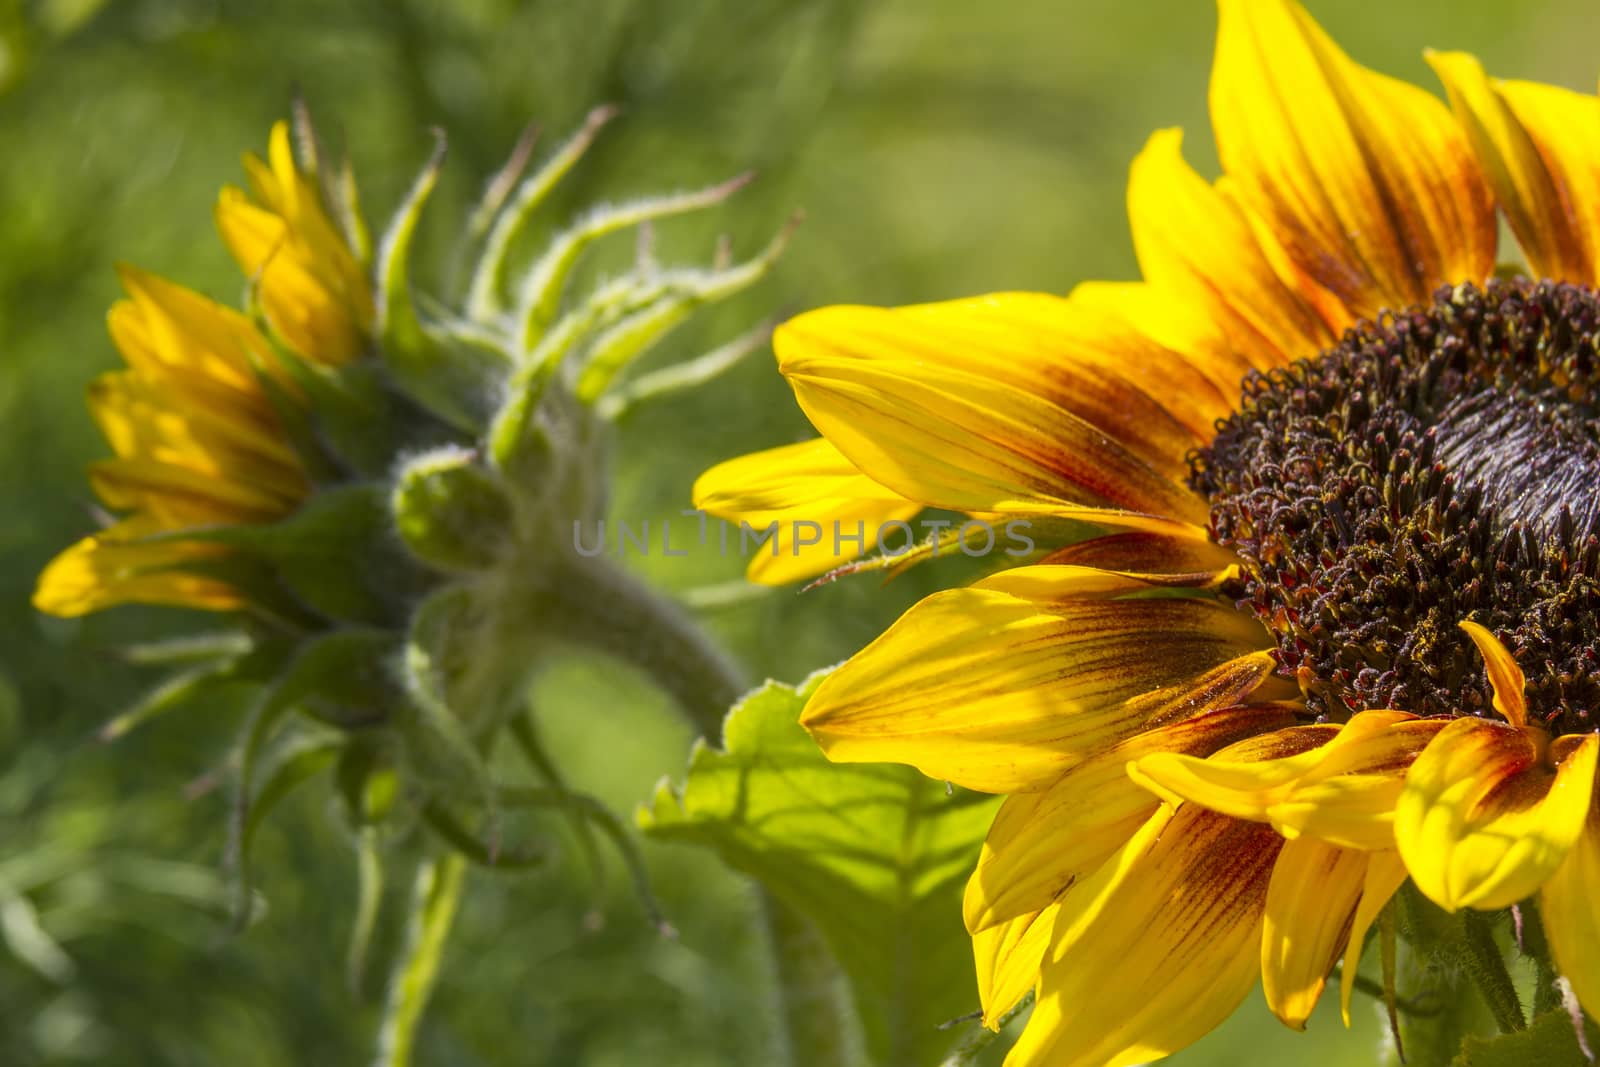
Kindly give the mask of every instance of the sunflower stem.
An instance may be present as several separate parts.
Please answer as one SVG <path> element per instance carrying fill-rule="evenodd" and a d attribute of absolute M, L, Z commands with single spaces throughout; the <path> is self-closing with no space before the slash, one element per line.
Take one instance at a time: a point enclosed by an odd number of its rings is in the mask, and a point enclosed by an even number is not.
<path fill-rule="evenodd" d="M 805 1067 L 812 1064 L 849 1064 L 852 1059 L 841 1015 L 839 972 L 820 933 L 810 921 L 771 894 L 763 892 L 762 901 L 779 987 L 782 1017 L 791 1067 Z"/>
<path fill-rule="evenodd" d="M 644 671 L 675 703 L 686 719 L 711 744 L 720 744 L 726 711 L 750 688 L 734 661 L 709 639 L 685 610 L 602 558 L 574 559 L 538 600 L 537 610 L 543 618 L 561 620 L 559 637 L 616 657 Z M 840 995 L 842 974 L 816 927 L 763 889 L 761 899 L 778 984 L 779 1010 L 791 1067 L 851 1062 L 847 1044 L 850 1032 Z"/>
<path fill-rule="evenodd" d="M 424 861 L 417 874 L 405 949 L 393 975 L 381 1028 L 374 1067 L 408 1067 L 412 1062 L 418 1025 L 436 981 L 446 941 L 457 911 L 465 882 L 466 860 L 454 853 Z"/>
<path fill-rule="evenodd" d="M 735 663 L 708 639 L 685 610 L 618 567 L 600 559 L 574 558 L 552 579 L 537 608 L 542 618 L 557 620 L 560 630 L 549 635 L 609 654 L 640 669 L 673 700 L 695 729 L 712 742 L 720 740 L 723 720 L 732 704 L 749 688 Z"/>
<path fill-rule="evenodd" d="M 1526 1021 L 1518 995 L 1488 918 L 1480 912 L 1465 908 L 1460 914 L 1462 942 L 1465 949 L 1464 960 L 1468 971 L 1503 1034 L 1526 1029 Z"/>

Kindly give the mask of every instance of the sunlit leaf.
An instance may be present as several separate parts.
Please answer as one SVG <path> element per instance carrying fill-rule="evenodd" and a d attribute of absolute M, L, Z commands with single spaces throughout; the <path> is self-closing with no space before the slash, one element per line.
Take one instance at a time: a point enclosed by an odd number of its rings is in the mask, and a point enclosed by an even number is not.
<path fill-rule="evenodd" d="M 683 786 L 663 782 L 650 805 L 639 812 L 639 824 L 654 836 L 711 846 L 728 864 L 759 879 L 780 900 L 809 917 L 820 929 L 850 979 L 872 1060 L 877 1064 L 913 1067 L 938 1061 L 955 1036 L 938 1025 L 978 1007 L 969 946 L 960 917 L 961 890 L 994 812 L 995 798 L 954 790 L 903 766 L 830 764 L 798 723 L 800 709 L 820 674 L 796 689 L 771 681 L 734 708 L 725 725 L 725 751 L 697 742 Z"/>

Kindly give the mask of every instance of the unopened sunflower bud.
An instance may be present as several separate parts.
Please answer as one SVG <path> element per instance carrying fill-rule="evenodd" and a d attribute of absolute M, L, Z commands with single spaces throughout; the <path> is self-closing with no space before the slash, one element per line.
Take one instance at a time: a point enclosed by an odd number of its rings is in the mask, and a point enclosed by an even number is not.
<path fill-rule="evenodd" d="M 391 507 L 397 531 L 413 553 L 427 564 L 449 572 L 486 569 L 502 556 L 512 529 L 512 508 L 495 475 L 480 464 L 475 451 L 448 446 L 412 459 L 398 475 L 391 496 Z"/>

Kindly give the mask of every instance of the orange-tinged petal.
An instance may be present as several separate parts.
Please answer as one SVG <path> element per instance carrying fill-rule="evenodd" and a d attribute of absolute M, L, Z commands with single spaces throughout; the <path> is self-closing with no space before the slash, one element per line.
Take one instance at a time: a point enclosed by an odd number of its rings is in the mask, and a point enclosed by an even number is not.
<path fill-rule="evenodd" d="M 1573 844 L 1564 860 L 1544 885 L 1540 898 L 1540 912 L 1557 970 L 1566 977 L 1583 1008 L 1591 1015 L 1600 1014 L 1600 909 L 1595 905 L 1600 889 L 1600 812 L 1591 809 L 1584 829 Z"/>
<path fill-rule="evenodd" d="M 1486 669 L 1493 693 L 1493 706 L 1512 726 L 1521 727 L 1527 725 L 1527 711 L 1525 699 L 1525 676 L 1509 651 L 1492 633 L 1482 626 L 1472 621 L 1462 621 L 1459 625 L 1468 635 L 1485 659 Z"/>
<path fill-rule="evenodd" d="M 1454 110 L 1536 277 L 1592 286 L 1600 281 L 1600 97 L 1535 83 L 1489 79 L 1478 60 L 1464 53 L 1430 53 L 1427 58 L 1445 85 Z"/>
<path fill-rule="evenodd" d="M 1274 705 L 1215 707 L 1232 701 L 1251 679 L 1271 668 L 1266 653 L 1255 663 L 1237 663 L 1215 674 L 1214 685 L 1198 687 L 1197 706 L 1205 710 L 1195 717 L 1141 733 L 1072 768 L 1044 792 L 1012 795 L 1002 804 L 988 835 L 966 892 L 965 917 L 969 931 L 977 931 L 1046 906 L 1117 851 L 1155 811 L 1159 801 L 1126 776 L 1126 762 L 1153 751 L 1209 752 L 1244 737 L 1293 723 L 1293 711 Z"/>
<path fill-rule="evenodd" d="M 1496 234 L 1492 200 L 1467 142 L 1446 107 L 1427 92 L 1353 63 L 1294 0 L 1223 0 L 1210 97 L 1213 125 L 1223 166 L 1248 204 L 1282 240 L 1290 258 L 1317 283 L 1336 294 L 1358 317 L 1426 302 L 1439 284 L 1486 279 L 1495 264 Z"/>
<path fill-rule="evenodd" d="M 1173 752 L 1157 753 L 1130 764 L 1129 773 L 1143 786 L 1174 805 L 1186 800 L 1240 818 L 1265 821 L 1272 806 L 1286 796 L 1288 788 L 1311 774 L 1341 747 L 1351 745 L 1379 734 L 1396 723 L 1415 719 L 1406 713 L 1381 711 L 1362 713 L 1345 725 L 1321 724 L 1284 730 L 1271 737 L 1256 738 L 1225 749 L 1208 759 Z"/>
<path fill-rule="evenodd" d="M 1037 912 L 1028 913 L 990 927 L 973 935 L 972 940 L 984 1026 L 997 1031 L 1002 1019 L 1036 985 L 1041 960 L 1048 947 L 1058 908 L 1052 905 Z"/>
<path fill-rule="evenodd" d="M 1344 1024 L 1348 1027 L 1351 1021 L 1350 1006 L 1364 941 L 1371 924 L 1407 879 L 1407 870 L 1397 851 L 1391 850 L 1366 852 L 1367 865 L 1360 898 L 1351 926 L 1341 972 L 1341 1008 Z"/>
<path fill-rule="evenodd" d="M 808 702 L 802 721 L 833 760 L 910 762 L 928 774 L 987 792 L 1040 790 L 1073 763 L 1143 729 L 1156 715 L 1180 715 L 1167 705 L 1182 701 L 1197 678 L 1237 657 L 1261 649 L 1265 639 L 1258 623 L 1216 600 L 1196 598 L 1114 598 L 1120 594 L 1151 590 L 1151 584 L 1081 568 L 1029 567 L 1004 574 L 1013 591 L 973 587 L 934 594 L 913 607 L 875 641 L 827 678 Z M 1054 571 L 1054 584 L 1029 575 Z"/>
<path fill-rule="evenodd" d="M 923 508 L 864 476 L 824 438 L 742 456 L 715 466 L 700 476 L 693 489 L 694 506 L 720 518 L 748 524 L 757 534 L 776 521 L 777 533 L 751 556 L 747 574 L 751 581 L 774 585 L 819 575 L 877 547 L 880 532 L 891 534 L 891 551 L 899 552 L 907 536 L 884 524 L 912 519 Z M 803 527 L 797 537 L 795 523 L 816 524 Z M 815 537 L 816 544 L 801 543 Z"/>
<path fill-rule="evenodd" d="M 186 573 L 181 567 L 198 560 L 213 559 L 226 553 L 219 546 L 190 542 L 138 540 L 156 532 L 148 521 L 134 518 L 73 544 L 49 563 L 39 577 L 32 604 L 40 611 L 56 616 L 75 617 L 125 603 L 161 604 L 216 611 L 236 610 L 244 605 L 244 599 L 226 583 L 198 574 Z"/>
<path fill-rule="evenodd" d="M 1209 541 L 1201 541 L 1153 531 L 1125 531 L 1075 542 L 1050 553 L 1040 563 L 1098 568 L 1124 574 L 1216 575 L 1238 564 L 1238 558 L 1230 551 Z"/>
<path fill-rule="evenodd" d="M 897 310 L 837 306 L 809 313 L 781 326 L 773 338 L 780 366 L 812 422 L 864 473 L 909 499 L 970 512 L 1056 511 L 1051 505 L 1084 505 L 1199 524 L 1205 520 L 1205 504 L 1184 485 L 1184 453 L 1204 441 L 1197 428 L 1185 427 L 1147 393 L 1113 371 L 1102 355 L 1099 367 L 1086 359 L 1065 358 L 1064 341 L 1045 331 L 1066 329 L 1035 304 L 1050 297 L 1002 295 L 975 301 Z"/>
<path fill-rule="evenodd" d="M 1262 983 L 1268 1006 L 1281 1021 L 1295 1030 L 1303 1029 L 1322 992 L 1334 963 L 1345 948 L 1357 904 L 1361 897 L 1368 865 L 1366 853 L 1338 848 L 1310 838 L 1288 841 L 1280 851 L 1267 892 L 1261 950 Z"/>
<path fill-rule="evenodd" d="M 1549 739 L 1535 727 L 1521 729 L 1489 720 L 1462 717 L 1443 728 L 1409 770 L 1394 818 L 1398 849 L 1420 891 L 1449 911 L 1468 906 L 1484 909 L 1504 908 L 1532 894 L 1556 871 L 1581 832 L 1590 807 L 1600 737 L 1590 735 L 1567 755 L 1553 774 L 1543 763 Z"/>
<path fill-rule="evenodd" d="M 1165 1056 L 1192 1043 L 1227 1018 L 1255 983 L 1260 969 L 1260 942 L 1268 881 L 1282 840 L 1270 829 L 1187 805 L 1175 813 L 1163 806 L 1119 853 L 1066 898 L 1056 922 L 1054 946 L 1042 965 L 1037 1000 L 1030 1022 L 1006 1061 L 1007 1067 L 1126 1067 Z"/>
<path fill-rule="evenodd" d="M 1274 269 L 1243 211 L 1192 170 L 1181 155 L 1182 132 L 1173 128 L 1155 133 L 1133 166 L 1128 189 L 1128 206 L 1134 241 L 1144 278 L 1161 288 L 1202 301 L 1221 328 L 1229 351 L 1237 353 L 1235 382 L 1251 367 L 1263 370 L 1317 354 L 1337 340 L 1337 334 Z"/>

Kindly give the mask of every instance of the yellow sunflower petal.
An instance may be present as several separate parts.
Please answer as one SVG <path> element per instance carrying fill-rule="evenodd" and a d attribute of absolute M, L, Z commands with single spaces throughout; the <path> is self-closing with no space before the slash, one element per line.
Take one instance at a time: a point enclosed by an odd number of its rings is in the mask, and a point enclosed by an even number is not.
<path fill-rule="evenodd" d="M 1128 777 L 1125 766 L 1129 760 L 1154 751 L 1211 752 L 1240 738 L 1292 723 L 1292 711 L 1278 706 L 1218 706 L 1230 703 L 1271 667 L 1267 656 L 1259 653 L 1259 663 L 1236 663 L 1215 673 L 1217 682 L 1196 698 L 1197 716 L 1142 733 L 1068 770 L 1060 780 L 1042 792 L 1012 795 L 1003 803 L 988 834 L 965 895 L 965 918 L 969 931 L 977 931 L 1046 906 L 1117 851 L 1152 814 L 1160 802 Z"/>
<path fill-rule="evenodd" d="M 1227 350 L 1238 354 L 1234 382 L 1250 368 L 1265 369 L 1316 354 L 1337 340 L 1337 333 L 1275 271 L 1243 211 L 1192 170 L 1181 155 L 1182 131 L 1173 128 L 1154 134 L 1133 166 L 1128 189 L 1129 216 L 1142 273 L 1150 283 L 1201 302 L 1219 324 L 1228 343 Z"/>
<path fill-rule="evenodd" d="M 1407 870 L 1397 851 L 1391 850 L 1366 852 L 1367 864 L 1361 895 L 1351 926 L 1341 972 L 1341 1008 L 1344 1025 L 1348 1028 L 1351 1023 L 1350 1006 L 1364 941 L 1371 924 L 1407 879 Z"/>
<path fill-rule="evenodd" d="M 1544 735 L 1535 728 L 1522 729 L 1485 719 L 1461 718 L 1444 728 L 1411 767 L 1394 816 L 1398 849 L 1420 891 L 1450 911 L 1469 906 L 1484 909 L 1504 908 L 1532 894 L 1557 870 L 1581 832 L 1590 807 L 1600 738 L 1590 734 L 1567 756 L 1553 774 L 1543 766 Z"/>
<path fill-rule="evenodd" d="M 215 477 L 191 468 L 138 457 L 100 461 L 90 466 L 89 479 L 97 495 L 108 507 L 120 511 L 148 513 L 165 529 L 199 526 L 271 522 L 294 509 L 297 500 L 277 496 L 260 487 Z"/>
<path fill-rule="evenodd" d="M 1591 1015 L 1600 1014 L 1600 909 L 1596 909 L 1596 898 L 1600 891 L 1600 813 L 1591 810 L 1584 829 L 1572 846 L 1565 859 L 1546 883 L 1540 897 L 1540 911 L 1557 970 L 1566 977 L 1583 1008 Z"/>
<path fill-rule="evenodd" d="M 1054 944 L 1041 969 L 1038 997 L 1030 1022 L 1006 1061 L 1007 1067 L 1126 1067 L 1165 1056 L 1192 1043 L 1228 1017 L 1255 984 L 1260 970 L 1260 942 L 1268 881 L 1282 840 L 1268 828 L 1187 806 L 1175 813 L 1164 806 L 1115 857 L 1066 898 L 1056 922 Z"/>
<path fill-rule="evenodd" d="M 1058 908 L 1053 904 L 1039 911 L 1018 916 L 974 934 L 972 940 L 984 1026 L 995 1031 L 1004 1017 L 1037 983 L 1041 959 L 1048 947 Z"/>
<path fill-rule="evenodd" d="M 32 604 L 40 611 L 57 616 L 76 617 L 125 603 L 160 604 L 215 611 L 236 610 L 244 605 L 244 599 L 227 584 L 209 577 L 183 572 L 182 565 L 226 554 L 219 546 L 188 542 L 143 542 L 138 539 L 156 532 L 146 519 L 126 521 L 74 544 L 49 562 L 39 577 Z"/>
<path fill-rule="evenodd" d="M 1381 310 L 1426 302 L 1441 283 L 1484 280 L 1494 267 L 1496 234 L 1492 200 L 1469 147 L 1446 106 L 1426 92 L 1353 63 L 1294 0 L 1223 0 L 1210 97 L 1212 118 L 1221 161 L 1247 202 L 1282 239 L 1290 258 L 1318 283 L 1339 296 L 1356 316 L 1374 316 Z"/>
<path fill-rule="evenodd" d="M 140 457 L 255 486 L 289 504 L 302 498 L 308 489 L 305 475 L 296 453 L 278 436 L 264 431 L 251 418 L 241 418 L 225 407 L 197 407 L 181 404 L 145 377 L 132 372 L 114 372 L 103 375 L 89 387 L 89 408 L 116 455 L 125 458 Z"/>
<path fill-rule="evenodd" d="M 727 521 L 746 523 L 758 534 L 776 521 L 778 533 L 751 556 L 747 574 L 751 581 L 776 585 L 819 575 L 875 548 L 885 523 L 907 522 L 923 508 L 864 476 L 824 438 L 742 456 L 715 466 L 700 476 L 693 489 L 694 506 Z M 898 551 L 907 536 L 890 528 L 892 550 Z M 815 524 L 802 527 L 796 537 L 796 523 Z M 816 537 L 816 544 L 801 543 Z"/>
<path fill-rule="evenodd" d="M 913 607 L 883 634 L 825 680 L 808 703 L 801 720 L 833 760 L 909 762 L 927 774 L 990 793 L 1040 790 L 1076 761 L 1139 731 L 1149 718 L 1165 711 L 1160 701 L 1135 714 L 1152 694 L 1173 703 L 1187 695 L 1196 678 L 1236 657 L 1260 650 L 1264 638 L 1258 623 L 1217 600 L 1193 598 L 1114 599 L 1114 595 L 1152 589 L 1148 583 L 1081 568 L 1032 567 L 1007 573 L 1014 583 L 1026 582 L 1031 572 L 1055 572 L 1054 582 L 1035 577 L 1030 596 L 985 587 L 938 592 Z"/>
<path fill-rule="evenodd" d="M 1587 285 L 1600 283 L 1600 160 L 1600 98 L 1538 83 L 1490 80 L 1477 59 L 1464 53 L 1429 53 L 1428 59 L 1447 89 L 1451 104 L 1469 139 L 1536 277 Z"/>
<path fill-rule="evenodd" d="M 1205 522 L 1206 505 L 1183 484 L 1185 452 L 1202 441 L 1149 396 L 1119 377 L 1061 359 L 1041 334 L 1049 319 L 1031 308 L 1031 300 L 993 298 L 1007 308 L 1006 315 L 990 315 L 982 302 L 959 302 L 943 310 L 836 307 L 808 313 L 780 327 L 773 338 L 780 365 L 812 423 L 865 474 L 909 499 L 965 511 L 1077 514 L 1085 505 L 1196 526 Z M 1014 307 L 1028 307 L 1034 318 L 1011 312 Z"/>
<path fill-rule="evenodd" d="M 122 284 L 131 299 L 114 305 L 108 320 L 114 341 L 129 364 L 137 371 L 212 382 L 245 396 L 265 401 L 256 377 L 254 357 L 266 354 L 265 342 L 244 316 L 194 291 L 122 263 L 117 267 Z"/>
<path fill-rule="evenodd" d="M 1459 625 L 1468 635 L 1484 658 L 1493 694 L 1493 706 L 1512 726 L 1523 727 L 1527 722 L 1527 711 L 1525 697 L 1525 675 L 1503 644 L 1486 628 L 1472 621 L 1462 621 Z"/>
<path fill-rule="evenodd" d="M 1287 837 L 1312 836 L 1343 847 L 1363 849 L 1393 847 L 1393 808 L 1401 789 L 1403 772 L 1439 731 L 1440 725 L 1402 712 L 1376 710 L 1359 713 L 1341 727 L 1329 725 L 1300 727 L 1245 741 L 1206 760 L 1168 752 L 1148 756 L 1130 766 L 1130 776 L 1171 803 L 1187 800 L 1239 818 L 1268 822 Z"/>
<path fill-rule="evenodd" d="M 1338 848 L 1308 837 L 1286 842 L 1278 856 L 1267 892 L 1261 950 L 1262 984 L 1268 1006 L 1281 1021 L 1295 1030 L 1303 1029 L 1322 992 L 1334 963 L 1345 947 L 1357 903 L 1361 897 L 1368 864 L 1365 853 Z"/>
<path fill-rule="evenodd" d="M 1163 574 L 1172 575 L 1205 574 L 1217 575 L 1240 562 L 1233 553 L 1209 541 L 1201 541 L 1153 531 L 1126 531 L 1079 541 L 1050 553 L 1040 563 L 1097 568 L 1125 574 Z"/>

